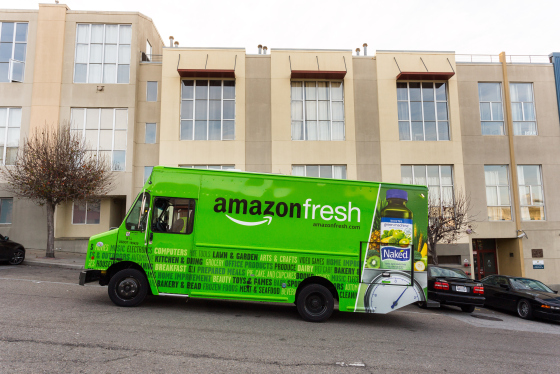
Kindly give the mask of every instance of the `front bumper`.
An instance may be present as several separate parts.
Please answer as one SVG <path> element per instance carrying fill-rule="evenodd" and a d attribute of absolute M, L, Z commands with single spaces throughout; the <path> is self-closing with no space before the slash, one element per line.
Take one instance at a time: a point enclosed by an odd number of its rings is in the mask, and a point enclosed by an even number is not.
<path fill-rule="evenodd" d="M 556 312 L 552 312 L 544 311 L 541 309 L 539 310 L 535 310 L 534 312 L 534 316 L 539 318 L 551 320 L 560 321 L 560 313 Z"/>
<path fill-rule="evenodd" d="M 99 270 L 84 270 L 80 272 L 79 279 L 79 285 L 80 285 L 84 286 L 86 282 L 87 283 L 98 281 L 101 279 L 101 271 Z"/>
<path fill-rule="evenodd" d="M 458 306 L 471 305 L 483 307 L 484 306 L 485 296 L 460 295 L 453 293 L 445 293 L 432 291 L 428 291 L 428 298 L 435 301 L 438 301 L 442 304 Z"/>

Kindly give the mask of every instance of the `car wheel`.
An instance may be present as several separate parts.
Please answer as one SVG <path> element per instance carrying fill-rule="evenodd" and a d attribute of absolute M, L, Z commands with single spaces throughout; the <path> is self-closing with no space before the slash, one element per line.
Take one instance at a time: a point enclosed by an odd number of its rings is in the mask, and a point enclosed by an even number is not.
<path fill-rule="evenodd" d="M 304 287 L 299 294 L 297 300 L 297 308 L 300 315 L 304 320 L 312 322 L 322 322 L 328 319 L 334 310 L 334 298 L 330 291 L 324 286 L 317 284 L 311 284 Z"/>
<path fill-rule="evenodd" d="M 427 303 L 425 302 L 417 302 L 417 306 L 422 309 L 427 309 Z"/>
<path fill-rule="evenodd" d="M 145 298 L 149 288 L 147 280 L 143 273 L 135 269 L 124 269 L 113 275 L 108 285 L 108 293 L 110 298 L 116 305 L 126 307 L 131 307 L 139 305 Z"/>
<path fill-rule="evenodd" d="M 25 251 L 21 248 L 17 248 L 19 249 L 14 250 L 13 256 L 8 260 L 9 264 L 14 265 L 19 265 L 24 261 L 25 257 Z"/>
<path fill-rule="evenodd" d="M 525 299 L 520 299 L 517 305 L 517 312 L 518 316 L 524 319 L 528 320 L 533 319 L 533 311 L 532 306 L 531 306 L 529 301 Z"/>
<path fill-rule="evenodd" d="M 475 310 L 475 306 L 471 305 L 463 305 L 465 306 L 461 306 L 461 310 L 466 313 L 471 313 Z"/>

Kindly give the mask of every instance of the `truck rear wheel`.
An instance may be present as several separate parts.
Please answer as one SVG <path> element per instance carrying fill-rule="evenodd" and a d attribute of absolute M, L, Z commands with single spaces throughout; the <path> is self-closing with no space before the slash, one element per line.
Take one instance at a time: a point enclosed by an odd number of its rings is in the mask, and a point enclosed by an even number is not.
<path fill-rule="evenodd" d="M 332 314 L 334 307 L 334 298 L 330 291 L 324 286 L 317 284 L 311 284 L 304 287 L 300 292 L 297 299 L 297 308 L 300 315 L 304 320 L 312 322 L 322 322 L 328 319 Z"/>
<path fill-rule="evenodd" d="M 139 305 L 146 297 L 149 285 L 146 278 L 143 273 L 135 269 L 124 269 L 114 274 L 108 285 L 108 293 L 111 300 L 118 306 L 127 307 L 131 307 Z"/>

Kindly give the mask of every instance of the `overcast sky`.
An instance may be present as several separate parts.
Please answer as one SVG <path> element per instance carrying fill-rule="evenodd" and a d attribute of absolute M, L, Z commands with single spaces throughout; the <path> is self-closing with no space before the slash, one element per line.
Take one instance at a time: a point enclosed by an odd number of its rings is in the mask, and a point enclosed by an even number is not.
<path fill-rule="evenodd" d="M 366 1 L 348 0 L 280 0 L 219 0 L 194 1 L 190 0 L 60 0 L 73 10 L 128 11 L 138 11 L 152 18 L 166 45 L 171 34 L 182 46 L 203 47 L 245 47 L 248 53 L 256 53 L 258 43 L 273 48 L 299 48 L 354 49 L 368 42 L 370 55 L 376 50 L 427 50 L 454 51 L 459 54 L 497 54 L 503 51 L 511 55 L 547 55 L 552 52 L 560 52 L 560 0 L 370 0 Z M 38 9 L 38 0 L 0 0 L 0 8 Z"/>

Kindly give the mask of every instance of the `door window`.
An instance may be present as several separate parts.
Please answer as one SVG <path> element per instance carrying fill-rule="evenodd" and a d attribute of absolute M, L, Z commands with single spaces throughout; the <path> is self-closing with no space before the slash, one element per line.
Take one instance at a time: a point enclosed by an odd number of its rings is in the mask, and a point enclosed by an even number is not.
<path fill-rule="evenodd" d="M 152 216 L 152 231 L 156 233 L 191 234 L 193 230 L 194 217 L 195 201 L 194 199 L 160 197 L 156 197 L 154 201 L 154 213 Z"/>
<path fill-rule="evenodd" d="M 148 192 L 140 194 L 129 214 L 126 220 L 126 229 L 130 231 L 144 231 L 146 224 L 148 213 L 149 212 L 150 196 Z"/>

